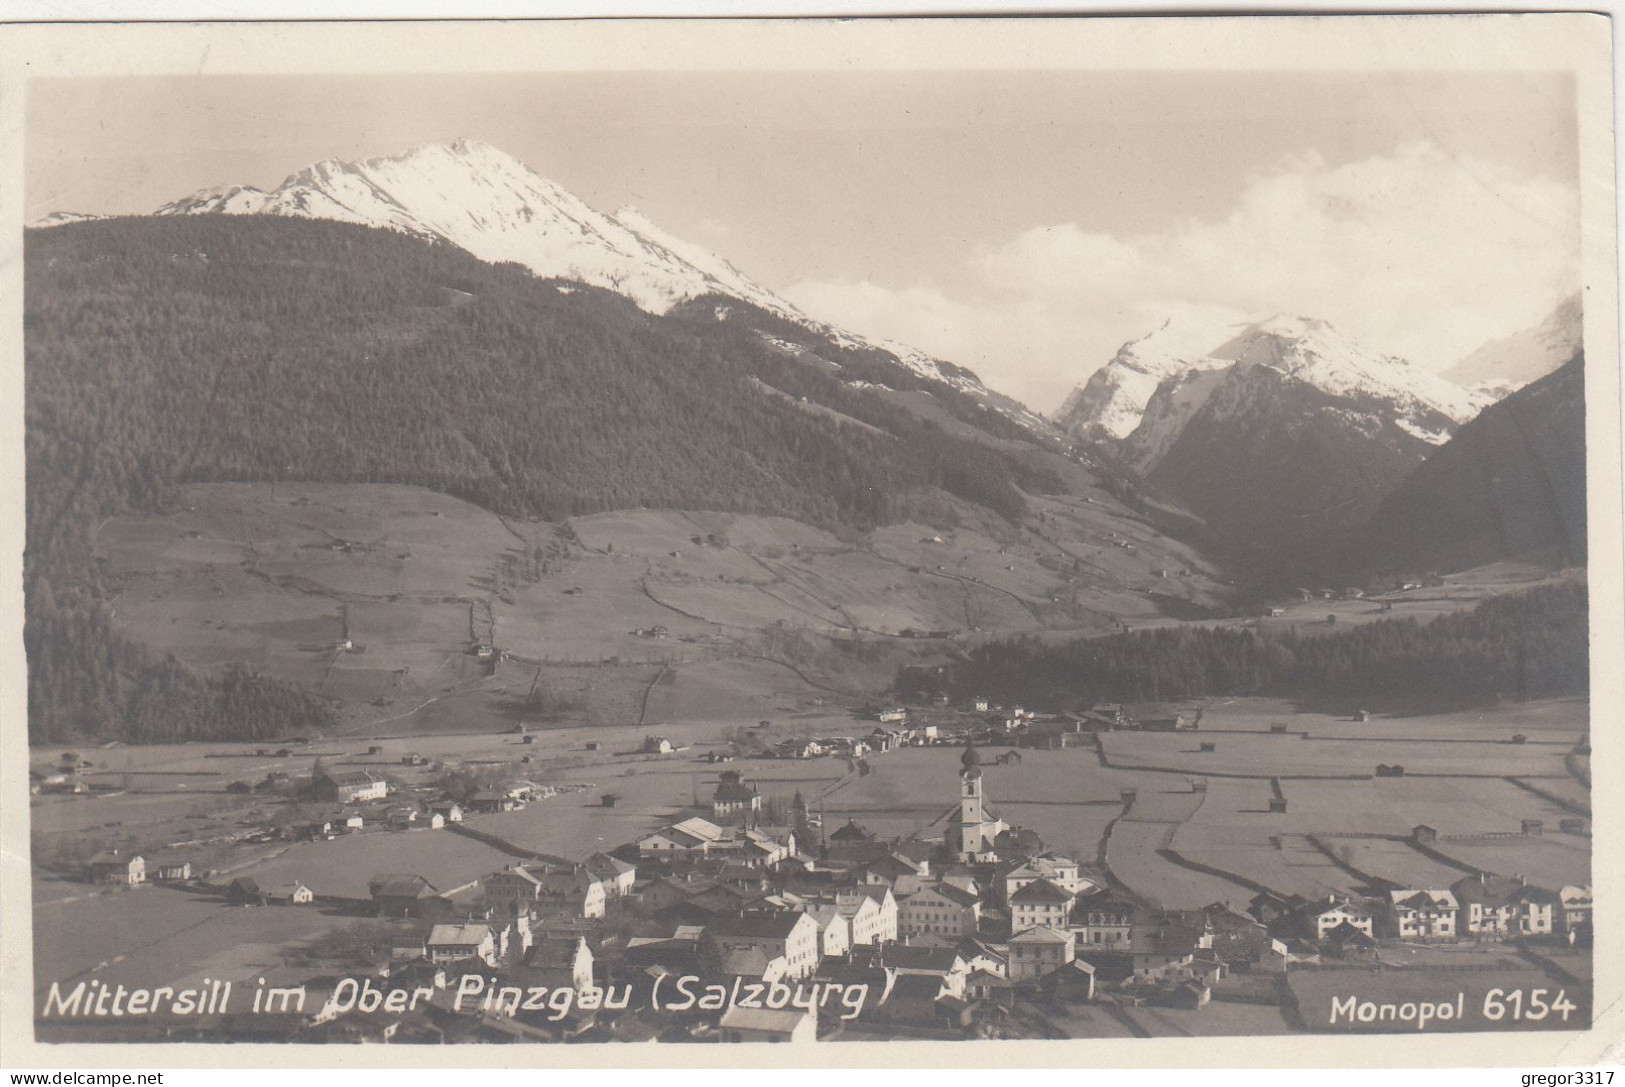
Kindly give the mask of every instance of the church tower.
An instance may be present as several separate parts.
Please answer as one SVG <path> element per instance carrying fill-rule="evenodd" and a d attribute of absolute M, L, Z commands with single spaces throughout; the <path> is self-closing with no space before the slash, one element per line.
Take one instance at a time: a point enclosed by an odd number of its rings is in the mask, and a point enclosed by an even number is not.
<path fill-rule="evenodd" d="M 982 773 L 979 754 L 972 744 L 968 744 L 961 758 L 961 796 L 958 826 L 958 853 L 968 857 L 984 852 L 989 843 L 984 840 L 986 821 Z"/>

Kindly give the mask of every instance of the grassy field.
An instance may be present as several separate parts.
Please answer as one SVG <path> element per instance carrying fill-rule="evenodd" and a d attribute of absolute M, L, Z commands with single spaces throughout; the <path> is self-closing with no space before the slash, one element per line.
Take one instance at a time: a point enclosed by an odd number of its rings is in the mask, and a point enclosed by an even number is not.
<path fill-rule="evenodd" d="M 255 970 L 279 967 L 287 948 L 324 932 L 357 924 L 355 919 L 334 916 L 314 908 L 273 907 L 249 909 L 227 905 L 216 899 L 158 886 L 103 893 L 80 887 L 68 901 L 60 899 L 64 886 L 36 880 L 36 910 L 49 910 L 51 923 L 34 925 L 34 991 L 42 997 L 53 981 L 67 983 L 92 976 L 114 986 L 153 987 L 208 976 L 224 980 L 250 978 Z"/>
<path fill-rule="evenodd" d="M 1487 776 L 1566 777 L 1563 761 L 1568 746 L 1561 744 L 1514 744 L 1503 742 L 1441 742 L 1436 740 L 1405 742 L 1390 739 L 1323 739 L 1263 733 L 1223 734 L 1201 730 L 1176 734 L 1121 732 L 1103 736 L 1106 753 L 1114 765 L 1167 767 L 1195 773 L 1319 777 L 1373 774 L 1378 763 L 1400 763 L 1410 774 L 1462 774 Z M 1207 753 L 1200 750 L 1201 743 L 1212 743 L 1215 749 Z"/>
<path fill-rule="evenodd" d="M 514 862 L 513 857 L 484 844 L 443 829 L 415 831 L 366 833 L 343 836 L 331 840 L 292 844 L 278 856 L 240 872 L 267 887 L 289 881 L 301 881 L 318 894 L 367 899 L 369 879 L 383 873 L 419 874 L 441 891 L 450 892 Z"/>
<path fill-rule="evenodd" d="M 119 626 L 157 649 L 204 668 L 235 662 L 298 681 L 338 701 L 347 728 L 481 729 L 507 720 L 504 706 L 528 690 L 540 666 L 598 665 L 602 671 L 573 712 L 579 722 L 605 726 L 633 712 L 650 664 L 684 667 L 733 658 L 764 628 L 891 637 L 906 629 L 978 631 L 978 637 L 1050 627 L 1103 632 L 1116 624 L 1079 596 L 1100 591 L 1132 615 L 1148 608 L 1138 586 L 1152 563 L 1193 568 L 1182 591 L 1212 602 L 1218 586 L 1191 556 L 1163 554 L 1177 545 L 1154 541 L 1127 566 L 1075 566 L 1078 536 L 1139 532 L 1128 512 L 1113 502 L 1055 498 L 1054 521 L 1040 532 L 982 530 L 976 517 L 949 532 L 902 523 L 855 542 L 782 518 L 691 512 L 625 511 L 549 523 L 507 520 L 436 492 L 398 485 L 198 484 L 185 488 L 184 507 L 166 516 L 116 516 L 100 527 L 95 544 L 118 591 L 113 607 Z M 806 698 L 816 692 L 787 669 L 735 674 L 738 710 L 791 690 Z M 469 652 L 482 640 L 513 654 L 492 666 Z M 847 681 L 884 685 L 896 669 L 846 674 Z M 638 633 L 664 626 L 663 638 Z"/>

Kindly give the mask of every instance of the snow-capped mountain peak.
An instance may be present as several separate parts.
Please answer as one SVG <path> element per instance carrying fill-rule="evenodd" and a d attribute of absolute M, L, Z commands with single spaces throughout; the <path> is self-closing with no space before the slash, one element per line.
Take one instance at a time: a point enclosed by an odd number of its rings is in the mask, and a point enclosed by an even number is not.
<path fill-rule="evenodd" d="M 1249 365 L 1265 365 L 1336 396 L 1373 398 L 1390 402 L 1404 415 L 1419 409 L 1438 412 L 1458 424 L 1473 418 L 1488 402 L 1465 389 L 1402 358 L 1379 354 L 1353 342 L 1324 320 L 1277 315 L 1252 325 L 1211 353 L 1214 359 Z"/>
<path fill-rule="evenodd" d="M 462 137 L 449 143 L 420 145 L 398 154 L 355 161 L 327 159 L 297 171 L 271 192 L 236 185 L 202 192 L 159 208 L 157 214 L 261 214 L 336 220 L 448 241 L 490 262 L 513 261 L 543 276 L 576 279 L 622 293 L 650 312 L 663 313 L 679 301 L 713 292 L 733 294 L 785 316 L 800 319 L 799 310 L 753 282 L 720 257 L 664 233 L 635 211 L 625 220 L 596 211 L 573 194 L 500 149 L 481 141 Z"/>

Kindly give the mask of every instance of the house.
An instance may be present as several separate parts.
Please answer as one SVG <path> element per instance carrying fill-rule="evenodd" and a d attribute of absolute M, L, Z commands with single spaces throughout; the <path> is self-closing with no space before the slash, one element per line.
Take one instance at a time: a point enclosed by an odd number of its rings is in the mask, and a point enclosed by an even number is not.
<path fill-rule="evenodd" d="M 173 857 L 161 857 L 154 860 L 150 866 L 151 877 L 160 882 L 177 882 L 189 880 L 192 876 L 191 862 L 183 858 Z"/>
<path fill-rule="evenodd" d="M 1557 929 L 1562 905 L 1560 896 L 1543 888 L 1523 884 L 1512 896 L 1512 901 L 1517 910 L 1517 932 L 1523 936 L 1551 936 Z"/>
<path fill-rule="evenodd" d="M 518 806 L 518 802 L 511 796 L 502 790 L 482 789 L 470 796 L 468 802 L 468 810 L 478 813 L 498 813 L 512 811 Z"/>
<path fill-rule="evenodd" d="M 1562 914 L 1561 923 L 1564 931 L 1571 934 L 1590 927 L 1593 905 L 1593 895 L 1590 886 L 1565 885 L 1559 892 L 1559 901 Z"/>
<path fill-rule="evenodd" d="M 228 886 L 226 894 L 227 900 L 235 905 L 264 905 L 265 897 L 256 881 L 250 877 L 238 877 Z"/>
<path fill-rule="evenodd" d="M 777 913 L 718 918 L 705 932 L 706 953 L 711 962 L 719 962 L 732 952 L 756 951 L 768 959 L 778 957 L 784 960 L 787 977 L 799 979 L 809 976 L 817 966 L 820 956 L 820 930 L 813 918 L 804 913 Z"/>
<path fill-rule="evenodd" d="M 1417 825 L 1412 828 L 1410 837 L 1413 842 L 1422 845 L 1434 845 L 1437 840 L 1437 833 L 1436 829 L 1426 825 Z"/>
<path fill-rule="evenodd" d="M 1157 977 L 1192 976 L 1199 972 L 1195 959 L 1198 952 L 1211 948 L 1212 937 L 1203 924 L 1200 928 L 1186 915 L 1155 917 L 1142 925 L 1136 925 L 1131 937 L 1134 977 L 1143 980 Z"/>
<path fill-rule="evenodd" d="M 1068 928 L 1068 920 L 1075 897 L 1046 879 L 1037 879 L 1022 886 L 1011 896 L 1009 903 L 1013 933 L 1019 933 L 1029 928 L 1044 927 L 1064 930 Z"/>
<path fill-rule="evenodd" d="M 675 749 L 669 739 L 649 734 L 644 740 L 637 753 L 648 754 L 662 755 L 671 754 Z"/>
<path fill-rule="evenodd" d="M 1271 929 L 1282 936 L 1290 935 L 1316 941 L 1325 939 L 1329 933 L 1343 925 L 1348 925 L 1369 937 L 1373 936 L 1373 915 L 1364 902 L 1347 895 L 1330 894 L 1324 899 L 1314 901 L 1284 915 Z"/>
<path fill-rule="evenodd" d="M 318 768 L 311 777 L 310 794 L 313 799 L 321 802 L 349 804 L 382 799 L 388 795 L 388 782 L 383 778 L 363 770 L 339 771 Z"/>
<path fill-rule="evenodd" d="M 535 911 L 540 918 L 553 921 L 587 920 L 605 917 L 607 895 L 604 885 L 583 869 L 578 868 L 571 870 L 554 870 L 543 873 L 538 881 Z"/>
<path fill-rule="evenodd" d="M 453 801 L 432 805 L 430 811 L 442 817 L 444 823 L 458 823 L 464 820 L 464 810 L 460 804 Z"/>
<path fill-rule="evenodd" d="M 958 996 L 964 993 L 964 981 L 971 971 L 968 962 L 956 947 L 933 946 L 922 944 L 893 944 L 871 955 L 871 961 L 878 961 L 900 978 L 921 976 L 933 978 L 942 984 L 943 990 Z"/>
<path fill-rule="evenodd" d="M 426 942 L 426 954 L 431 963 L 440 964 L 473 958 L 494 966 L 497 959 L 496 936 L 491 926 L 483 923 L 435 924 Z"/>
<path fill-rule="evenodd" d="M 821 956 L 825 958 L 834 958 L 844 955 L 851 946 L 851 927 L 848 918 L 833 904 L 820 904 L 807 907 L 805 912 L 818 925 Z"/>
<path fill-rule="evenodd" d="M 1390 914 L 1394 932 L 1399 938 L 1423 941 L 1452 941 L 1457 938 L 1459 905 L 1453 893 L 1448 890 L 1432 890 L 1395 889 L 1390 892 Z"/>
<path fill-rule="evenodd" d="M 412 874 L 383 874 L 369 880 L 369 894 L 375 909 L 381 916 L 406 917 L 419 917 L 433 909 L 435 903 L 442 901 L 436 888 L 422 877 Z"/>
<path fill-rule="evenodd" d="M 672 825 L 645 836 L 637 841 L 640 854 L 694 853 L 705 854 L 724 834 L 723 828 L 713 823 L 696 817 Z"/>
<path fill-rule="evenodd" d="M 584 870 L 603 885 L 606 896 L 613 897 L 630 894 L 635 884 L 637 868 L 634 864 L 603 852 L 594 852 L 581 863 Z"/>
<path fill-rule="evenodd" d="M 147 877 L 145 859 L 137 854 L 127 854 L 116 848 L 96 853 L 90 858 L 86 866 L 87 877 L 94 882 L 135 886 L 145 882 Z"/>
<path fill-rule="evenodd" d="M 1345 959 L 1369 957 L 1377 946 L 1373 937 L 1369 934 L 1345 922 L 1330 930 L 1320 941 L 1323 952 L 1332 958 Z"/>
<path fill-rule="evenodd" d="M 899 933 L 899 909 L 894 894 L 889 887 L 862 886 L 838 890 L 835 904 L 840 912 L 847 917 L 851 931 L 851 943 L 854 947 L 888 943 L 897 940 Z"/>
<path fill-rule="evenodd" d="M 1010 980 L 1018 984 L 1036 981 L 1073 962 L 1075 952 L 1073 935 L 1070 931 L 1045 926 L 1026 929 L 1011 937 L 1009 944 L 1009 964 Z"/>
<path fill-rule="evenodd" d="M 1482 873 L 1477 876 L 1470 876 L 1456 882 L 1451 888 L 1459 907 L 1457 922 L 1458 934 L 1493 939 L 1503 938 L 1519 933 L 1520 907 L 1513 897 L 1523 886 L 1518 880 Z"/>
<path fill-rule="evenodd" d="M 292 881 L 279 884 L 265 891 L 265 901 L 280 905 L 307 905 L 312 903 L 315 897 L 314 892 L 307 886 L 296 881 Z"/>
<path fill-rule="evenodd" d="M 546 936 L 536 939 L 524 956 L 524 964 L 533 969 L 547 972 L 568 980 L 568 985 L 578 993 L 593 986 L 595 957 L 584 937 L 576 936 Z"/>
<path fill-rule="evenodd" d="M 749 1008 L 733 1005 L 723 1015 L 719 1024 L 719 1035 L 723 1043 L 797 1043 L 817 1041 L 816 1017 L 814 1011 L 797 1007 L 787 1009 Z"/>
<path fill-rule="evenodd" d="M 1071 926 L 1075 933 L 1077 942 L 1095 950 L 1126 950 L 1130 947 L 1134 908 L 1131 904 L 1107 895 L 1101 895 L 1077 900 L 1073 910 Z"/>
<path fill-rule="evenodd" d="M 720 775 L 719 782 L 712 799 L 712 813 L 718 819 L 731 818 L 745 813 L 761 811 L 761 795 L 755 787 L 742 782 L 740 772 L 733 770 L 725 770 Z"/>
<path fill-rule="evenodd" d="M 1003 872 L 1004 898 L 1007 903 L 1024 885 L 1043 879 L 1073 895 L 1091 893 L 1097 886 L 1094 881 L 1083 876 L 1078 862 L 1055 853 L 1040 853 L 1006 867 Z M 1006 848 L 1006 838 L 1002 834 L 997 843 L 1001 848 Z"/>
<path fill-rule="evenodd" d="M 546 866 L 515 864 L 487 876 L 482 880 L 485 902 L 495 916 L 504 918 L 528 917 L 535 913 L 540 894 L 541 879 L 549 870 Z"/>
<path fill-rule="evenodd" d="M 898 900 L 898 927 L 902 936 L 936 935 L 956 940 L 974 936 L 977 932 L 981 914 L 980 901 L 975 894 L 948 882 L 925 886 Z"/>

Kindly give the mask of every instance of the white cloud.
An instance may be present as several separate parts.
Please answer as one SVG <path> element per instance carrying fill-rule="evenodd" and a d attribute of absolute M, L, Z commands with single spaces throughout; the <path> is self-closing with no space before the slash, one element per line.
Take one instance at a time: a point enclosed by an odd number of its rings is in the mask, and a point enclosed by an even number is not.
<path fill-rule="evenodd" d="M 1323 318 L 1375 349 L 1401 354 L 1430 369 L 1444 369 L 1483 342 L 1539 323 L 1559 296 L 1578 288 L 1578 192 L 1573 184 L 1522 174 L 1499 164 L 1451 155 L 1434 144 L 1417 141 L 1376 157 L 1333 166 L 1317 153 L 1296 154 L 1249 181 L 1230 213 L 1219 220 L 1189 220 L 1159 232 L 1121 237 L 1068 222 L 1031 229 L 994 248 L 971 253 L 951 277 L 953 291 L 928 282 L 897 289 L 874 283 L 802 282 L 782 292 L 805 311 L 863 332 L 898 339 L 976 369 L 990 383 L 1047 410 L 1112 355 L 1120 343 L 1143 334 L 1181 307 L 1215 307 L 1243 313 L 1282 312 Z"/>

